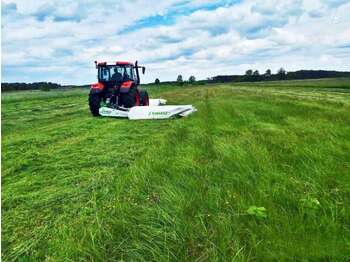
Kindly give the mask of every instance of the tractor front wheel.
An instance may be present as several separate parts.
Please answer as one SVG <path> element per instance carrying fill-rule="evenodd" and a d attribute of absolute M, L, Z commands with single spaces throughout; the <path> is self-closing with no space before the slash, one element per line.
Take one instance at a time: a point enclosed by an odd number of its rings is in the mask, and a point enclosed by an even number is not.
<path fill-rule="evenodd" d="M 101 108 L 101 102 L 102 98 L 100 94 L 96 93 L 97 94 L 89 94 L 89 104 L 90 110 L 93 116 L 98 117 L 96 116 L 100 116 L 99 111 L 100 106 Z"/>
<path fill-rule="evenodd" d="M 149 106 L 149 96 L 147 91 L 143 90 L 141 90 L 140 93 L 140 105 L 143 106 Z"/>

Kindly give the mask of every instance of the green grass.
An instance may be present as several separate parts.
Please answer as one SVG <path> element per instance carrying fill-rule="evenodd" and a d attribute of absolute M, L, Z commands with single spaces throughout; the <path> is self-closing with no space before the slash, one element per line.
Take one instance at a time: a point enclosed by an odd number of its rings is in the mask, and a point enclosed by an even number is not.
<path fill-rule="evenodd" d="M 160 121 L 130 121 L 122 119 L 94 118 L 90 116 L 87 104 L 87 90 L 7 93 L 2 95 L 2 260 L 7 261 L 17 260 L 24 261 L 211 261 L 295 261 L 347 261 L 350 253 L 350 117 L 350 79 L 330 80 L 269 83 L 241 83 L 192 87 L 148 88 L 153 97 L 161 96 L 173 104 L 194 104 L 199 110 L 189 118 Z"/>

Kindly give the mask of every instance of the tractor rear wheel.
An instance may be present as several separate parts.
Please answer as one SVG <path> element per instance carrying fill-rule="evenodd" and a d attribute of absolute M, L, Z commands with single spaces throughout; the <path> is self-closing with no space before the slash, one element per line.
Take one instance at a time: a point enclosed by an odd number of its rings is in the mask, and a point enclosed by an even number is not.
<path fill-rule="evenodd" d="M 143 90 L 141 90 L 140 93 L 140 105 L 143 106 L 149 106 L 149 96 L 147 91 Z"/>
<path fill-rule="evenodd" d="M 100 94 L 96 93 L 98 94 L 89 94 L 89 104 L 90 110 L 93 116 L 98 117 L 96 116 L 100 116 L 99 111 L 100 106 L 101 108 L 101 102 L 102 98 Z"/>

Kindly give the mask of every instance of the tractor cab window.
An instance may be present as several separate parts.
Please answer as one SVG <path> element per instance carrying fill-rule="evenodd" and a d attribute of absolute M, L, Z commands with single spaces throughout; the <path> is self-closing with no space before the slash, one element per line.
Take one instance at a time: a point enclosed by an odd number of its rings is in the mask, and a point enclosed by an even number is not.
<path fill-rule="evenodd" d="M 109 81 L 121 82 L 131 80 L 135 81 L 136 79 L 136 75 L 132 66 L 107 66 L 105 67 L 100 67 L 99 70 L 99 77 L 100 81 L 108 82 Z"/>
<path fill-rule="evenodd" d="M 122 82 L 123 80 L 123 71 L 124 71 L 122 67 L 115 66 L 110 68 L 111 78 L 110 80 L 118 82 Z"/>
<path fill-rule="evenodd" d="M 125 81 L 128 80 L 134 80 L 133 72 L 132 67 L 128 66 L 129 67 L 125 67 L 124 75 L 124 79 Z"/>
<path fill-rule="evenodd" d="M 99 79 L 102 81 L 109 81 L 110 77 L 110 75 L 109 68 L 105 67 L 100 67 L 99 74 Z"/>

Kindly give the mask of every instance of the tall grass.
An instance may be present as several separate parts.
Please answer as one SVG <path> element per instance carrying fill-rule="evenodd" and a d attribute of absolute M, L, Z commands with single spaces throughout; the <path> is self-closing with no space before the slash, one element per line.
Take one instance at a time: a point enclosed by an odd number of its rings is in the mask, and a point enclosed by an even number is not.
<path fill-rule="evenodd" d="M 126 261 L 252 261 L 318 260 L 347 261 L 350 250 L 349 217 L 350 185 L 350 98 L 346 90 L 312 90 L 308 87 L 259 86 L 229 85 L 176 88 L 148 88 L 153 96 L 160 96 L 170 103 L 194 104 L 199 111 L 188 118 L 160 121 L 130 121 L 121 119 L 93 118 L 88 111 L 86 90 L 40 92 L 27 96 L 2 95 L 2 256 L 5 261 L 17 260 Z"/>

